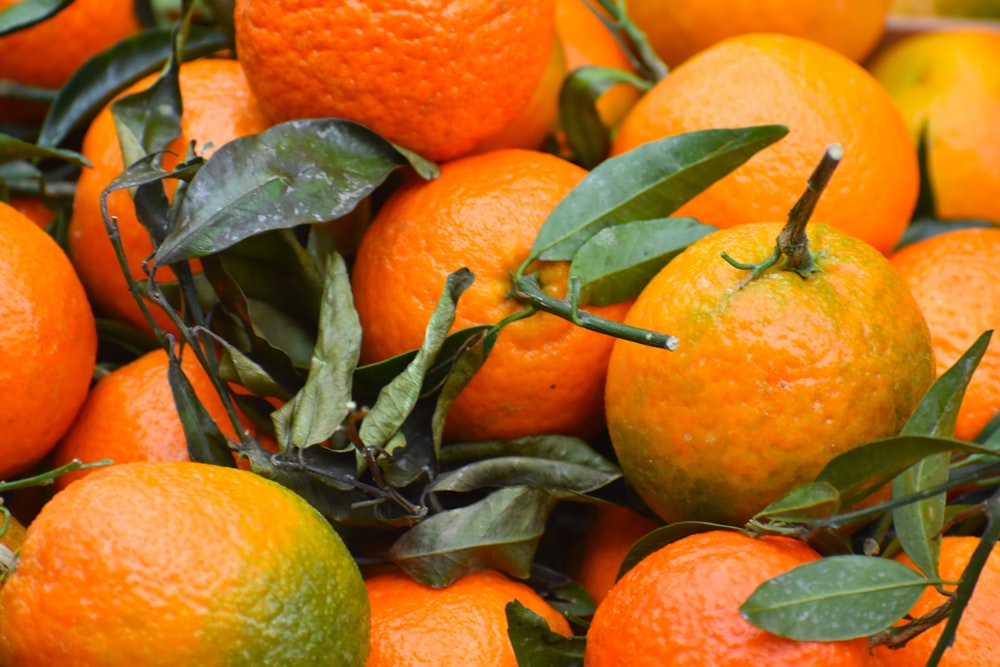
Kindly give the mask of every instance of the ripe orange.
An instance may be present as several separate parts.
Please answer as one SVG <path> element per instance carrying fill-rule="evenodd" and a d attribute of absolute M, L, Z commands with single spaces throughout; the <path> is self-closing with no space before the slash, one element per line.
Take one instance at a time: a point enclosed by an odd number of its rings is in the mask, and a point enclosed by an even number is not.
<path fill-rule="evenodd" d="M 37 197 L 22 196 L 20 197 L 12 197 L 9 203 L 9 205 L 33 221 L 40 227 L 44 229 L 56 218 L 56 212 L 51 208 L 41 199 Z"/>
<path fill-rule="evenodd" d="M 419 583 L 402 572 L 379 574 L 365 581 L 371 608 L 371 649 L 366 667 L 407 667 L 453 665 L 468 667 L 518 667 L 507 633 L 506 604 L 515 599 L 545 619 L 553 631 L 566 635 L 571 634 L 568 622 L 530 587 L 493 570 L 485 570 L 461 578 L 446 588 L 433 588 Z"/>
<path fill-rule="evenodd" d="M 0 663 L 22 667 L 61 665 L 268 665 L 363 665 L 368 649 L 369 612 L 363 581 L 352 557 L 331 525 L 299 495 L 251 472 L 197 463 L 141 463 L 105 468 L 55 495 L 29 527 L 16 569 L 0 590 Z"/>
<path fill-rule="evenodd" d="M 616 505 L 599 505 L 596 509 L 595 517 L 587 532 L 582 549 L 581 559 L 574 569 L 576 578 L 598 606 L 601 603 L 615 583 L 624 559 L 632 547 L 638 540 L 661 524 L 625 507 Z"/>
<path fill-rule="evenodd" d="M 962 615 L 954 644 L 945 651 L 943 658 L 938 664 L 942 667 L 975 667 L 994 664 L 997 644 L 1000 638 L 995 619 L 1000 605 L 1000 549 L 995 545 L 978 580 L 973 594 Z M 876 652 L 886 665 L 894 667 L 924 667 L 943 629 L 943 623 L 918 635 L 899 650 L 882 646 L 877 647 Z M 979 542 L 979 537 L 957 536 L 944 536 L 940 544 L 939 571 L 941 579 L 958 581 Z M 915 617 L 921 616 L 945 602 L 945 598 L 933 586 L 929 586 L 908 614 Z M 910 558 L 900 553 L 895 560 L 917 569 Z M 945 590 L 954 591 L 956 586 L 946 585 Z"/>
<path fill-rule="evenodd" d="M 809 242 L 819 270 L 806 279 L 777 265 L 740 288 L 748 272 L 734 268 L 719 256 L 723 251 L 739 261 L 758 262 L 771 255 L 782 224 L 758 222 L 720 230 L 694 243 L 662 269 L 642 291 L 625 320 L 628 324 L 678 336 L 679 348 L 673 352 L 617 340 L 609 365 L 606 395 L 607 419 L 612 442 L 627 480 L 665 522 L 687 519 L 740 523 L 792 488 L 811 480 L 835 455 L 873 440 L 897 434 L 930 385 L 934 374 L 930 337 L 916 302 L 885 257 L 867 244 L 820 223 L 808 225 Z"/>
<path fill-rule="evenodd" d="M 168 356 L 164 349 L 156 349 L 113 371 L 96 383 L 73 424 L 52 453 L 53 468 L 77 459 L 87 463 L 109 458 L 115 463 L 138 461 L 190 461 L 185 436 L 167 376 Z M 202 403 L 225 435 L 234 440 L 238 438 L 224 407 L 208 376 L 193 353 L 189 351 L 182 357 L 182 368 Z M 59 476 L 54 483 L 57 489 L 65 488 L 69 483 L 95 471 L 90 469 Z"/>
<path fill-rule="evenodd" d="M 891 0 L 813 0 L 807 3 L 796 0 L 740 0 L 722 3 L 697 0 L 628 0 L 627 13 L 646 34 L 652 47 L 668 66 L 674 67 L 701 51 L 726 38 L 747 33 L 764 32 L 788 34 L 820 43 L 857 62 L 863 61 L 879 42 L 883 34 Z"/>
<path fill-rule="evenodd" d="M 363 329 L 362 362 L 374 362 L 418 347 L 448 274 L 465 266 L 475 274 L 475 281 L 459 300 L 454 329 L 498 322 L 524 307 L 510 296 L 512 286 L 510 274 L 525 259 L 544 220 L 562 198 L 587 174 L 584 169 L 552 155 L 534 151 L 504 150 L 460 159 L 444 164 L 440 177 L 432 181 L 412 180 L 391 195 L 375 217 L 360 243 L 352 275 L 355 302 Z M 446 420 L 445 437 L 454 440 L 508 439 L 533 434 L 558 433 L 591 437 L 603 428 L 602 397 L 606 364 L 614 339 L 576 326 L 567 321 L 542 312 L 504 327 L 486 362 L 454 402 Z M 546 291 L 560 298 L 566 291 L 567 262 L 541 263 L 541 284 Z M 597 314 L 620 319 L 627 309 L 626 303 L 591 309 Z"/>
<path fill-rule="evenodd" d="M 647 556 L 618 582 L 595 613 L 588 635 L 584 664 L 588 667 L 616 667 L 620 665 L 670 667 L 738 667 L 757 665 L 796 667 L 834 665 L 841 667 L 881 664 L 869 655 L 866 638 L 840 642 L 802 642 L 782 638 L 751 625 L 741 617 L 738 608 L 762 582 L 821 557 L 805 543 L 783 537 L 752 538 L 733 531 L 714 531 L 685 537 Z"/>
<path fill-rule="evenodd" d="M 899 40 L 881 52 L 870 65 L 871 72 L 887 89 L 901 109 L 916 145 L 922 132 L 926 132 L 928 169 L 938 216 L 944 218 L 982 218 L 1000 222 L 1000 203 L 995 195 L 1000 189 L 1000 175 L 995 167 L 1000 159 L 1000 140 L 991 129 L 1000 123 L 1000 72 L 990 64 L 1000 59 L 1000 31 L 952 30 L 915 34 Z"/>
<path fill-rule="evenodd" d="M 0 479 L 7 479 L 26 470 L 44 457 L 69 427 L 85 399 L 96 363 L 97 339 L 95 323 L 85 292 L 65 253 L 38 225 L 6 204 L 0 203 L 0 369 Z"/>
<path fill-rule="evenodd" d="M 1000 270 L 995 259 L 1000 255 L 1000 229 L 970 228 L 951 231 L 906 246 L 890 257 L 891 263 L 913 294 L 929 326 L 938 375 L 948 369 L 984 331 L 1000 328 Z M 972 378 L 961 406 L 955 431 L 956 438 L 972 440 L 1000 409 L 1000 341 L 993 340 Z"/>
<path fill-rule="evenodd" d="M 612 152 L 621 153 L 646 142 L 692 130 L 774 123 L 788 125 L 790 133 L 680 208 L 674 215 L 689 215 L 718 228 L 764 220 L 782 220 L 801 191 L 803 183 L 827 145 L 838 143 L 844 147 L 844 159 L 817 206 L 814 218 L 864 240 L 886 254 L 895 246 L 910 220 L 916 202 L 919 177 L 916 153 L 899 110 L 881 85 L 856 63 L 824 46 L 801 38 L 770 34 L 753 34 L 727 39 L 689 59 L 651 89 L 631 110 L 621 125 Z"/>
<path fill-rule="evenodd" d="M 360 122 L 390 140 L 439 162 L 471 151 L 480 142 L 505 128 L 528 103 L 550 58 L 554 36 L 554 0 L 507 0 L 503 2 L 470 2 L 448 5 L 392 0 L 375 5 L 314 0 L 292 3 L 282 0 L 238 0 L 235 9 L 236 51 L 253 89 L 265 110 L 276 121 L 314 117 L 339 117 Z"/>
<path fill-rule="evenodd" d="M 76 188 L 73 214 L 69 224 L 70 254 L 95 307 L 110 317 L 124 321 L 145 331 L 153 331 L 130 293 L 108 237 L 100 206 L 101 193 L 124 169 L 116 131 L 109 105 L 102 110 L 89 127 L 83 141 L 82 152 L 93 164 L 93 168 L 84 168 Z M 168 148 L 178 155 L 166 154 L 163 167 L 168 169 L 182 159 L 193 139 L 206 154 L 237 137 L 262 132 L 269 124 L 251 94 L 238 63 L 232 60 L 206 59 L 184 63 L 180 70 L 180 85 L 183 102 L 182 133 Z M 108 215 L 116 216 L 123 245 L 132 275 L 138 279 L 145 279 L 141 264 L 153 250 L 149 236 L 136 217 L 133 204 L 127 191 L 119 190 L 108 196 Z M 169 331 L 175 330 L 167 315 L 151 304 L 151 310 L 159 326 Z M 156 80 L 154 75 L 137 82 L 120 95 L 124 95 L 146 89 Z M 167 266 L 157 272 L 157 281 L 166 282 L 174 279 L 173 273 Z"/>

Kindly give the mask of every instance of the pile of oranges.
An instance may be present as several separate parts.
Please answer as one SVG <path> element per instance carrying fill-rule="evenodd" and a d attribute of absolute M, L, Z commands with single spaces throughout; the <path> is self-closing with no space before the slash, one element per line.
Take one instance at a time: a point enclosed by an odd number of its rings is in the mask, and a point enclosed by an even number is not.
<path fill-rule="evenodd" d="M 0 273 L 0 666 L 89 665 L 855 665 L 993 665 L 1000 597 L 995 445 L 1000 437 L 1000 346 L 988 337 L 1000 321 L 1000 218 L 998 26 L 986 22 L 910 30 L 887 0 L 847 2 L 644 0 L 514 0 L 473 3 L 242 1 L 175 7 L 80 0 L 66 7 L 0 0 Z"/>

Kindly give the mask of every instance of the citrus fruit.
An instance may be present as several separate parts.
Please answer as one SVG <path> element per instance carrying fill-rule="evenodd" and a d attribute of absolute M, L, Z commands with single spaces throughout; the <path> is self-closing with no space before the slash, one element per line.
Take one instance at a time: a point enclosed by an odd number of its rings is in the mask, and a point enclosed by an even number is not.
<path fill-rule="evenodd" d="M 102 469 L 56 494 L 30 525 L 15 570 L 0 590 L 0 663 L 25 667 L 69 664 L 87 667 L 118 665 L 363 665 L 368 651 L 369 612 L 363 580 L 349 552 L 328 522 L 302 498 L 282 486 L 247 471 L 190 462 L 135 462 Z"/>
<path fill-rule="evenodd" d="M 0 479 L 7 479 L 26 470 L 44 457 L 69 427 L 86 397 L 96 362 L 97 336 L 93 315 L 82 285 L 65 253 L 37 224 L 0 201 L 0 323 L 0 419 Z"/>
<path fill-rule="evenodd" d="M 627 14 L 646 35 L 652 47 L 668 66 L 677 66 L 690 57 L 724 39 L 741 34 L 763 32 L 788 34 L 820 43 L 859 63 L 874 49 L 882 37 L 891 2 L 886 0 L 816 0 L 807 3 L 796 0 L 740 0 L 724 3 L 693 0 L 628 0 Z"/>
<path fill-rule="evenodd" d="M 466 667 L 516 667 L 517 663 L 507 632 L 506 604 L 515 600 L 544 618 L 551 629 L 564 635 L 571 634 L 568 622 L 530 587 L 493 570 L 485 570 L 462 577 L 444 589 L 422 585 L 403 572 L 380 574 L 365 580 L 371 610 L 371 649 L 367 667 L 411 667 L 449 665 L 462 665 Z"/>
<path fill-rule="evenodd" d="M 352 272 L 354 299 L 362 327 L 362 362 L 374 362 L 420 347 L 427 323 L 450 273 L 467 266 L 476 278 L 459 300 L 453 329 L 496 323 L 524 308 L 509 295 L 512 288 L 511 274 L 528 255 L 540 227 L 556 205 L 586 174 L 585 170 L 555 156 L 539 152 L 512 149 L 457 159 L 442 166 L 440 177 L 431 181 L 411 180 L 393 193 L 376 215 L 361 241 Z M 486 362 L 453 403 L 445 424 L 445 437 L 454 440 L 489 440 L 552 433 L 590 437 L 603 429 L 602 397 L 607 360 L 614 339 L 582 328 L 552 315 L 540 313 L 503 327 Z M 540 281 L 544 290 L 559 298 L 566 292 L 567 262 L 540 265 Z M 593 313 L 619 319 L 625 315 L 626 304 L 590 309 Z"/>
<path fill-rule="evenodd" d="M 803 542 L 783 537 L 752 538 L 734 531 L 713 531 L 684 537 L 647 556 L 617 582 L 595 614 L 588 635 L 584 664 L 588 667 L 655 665 L 659 667 L 742 667 L 746 665 L 837 667 L 876 665 L 881 663 L 870 657 L 866 638 L 840 642 L 803 642 L 779 637 L 751 625 L 740 616 L 739 607 L 761 583 L 803 564 L 819 559 L 820 555 Z"/>
<path fill-rule="evenodd" d="M 360 122 L 383 136 L 432 160 L 447 160 L 472 150 L 478 143 L 504 129 L 528 103 L 550 58 L 554 36 L 554 0 L 508 0 L 502 3 L 415 4 L 406 0 L 391 0 L 374 5 L 337 1 L 240 0 L 235 7 L 236 51 L 254 91 L 267 113 L 277 122 L 298 118 L 337 117 Z"/>
<path fill-rule="evenodd" d="M 947 649 L 938 665 L 942 667 L 970 667 L 994 664 L 996 654 L 996 647 L 1000 637 L 995 621 L 997 611 L 1000 607 L 1000 549 L 995 545 L 977 581 L 973 594 L 962 614 L 954 644 Z M 914 637 L 898 650 L 879 645 L 875 650 L 886 665 L 894 667 L 922 667 L 927 664 L 944 626 L 943 622 Z M 940 540 L 939 570 L 940 578 L 951 581 L 959 581 L 979 541 L 979 537 L 963 536 L 945 536 Z M 932 586 L 927 586 L 923 594 L 908 613 L 914 617 L 919 617 L 945 602 L 946 598 Z M 916 569 L 910 558 L 903 553 L 894 559 Z M 955 585 L 945 585 L 945 590 L 954 591 Z"/>
<path fill-rule="evenodd" d="M 591 597 L 596 605 L 600 605 L 615 582 L 626 555 L 638 540 L 661 524 L 625 507 L 617 505 L 599 505 L 596 509 L 594 519 L 587 531 L 581 551 L 581 558 L 575 568 L 575 577 Z"/>
<path fill-rule="evenodd" d="M 92 167 L 84 168 L 77 184 L 73 212 L 69 225 L 70 254 L 83 282 L 97 309 L 109 317 L 126 322 L 144 331 L 153 331 L 128 290 L 127 283 L 110 242 L 101 211 L 101 193 L 124 169 L 114 122 L 109 103 L 96 117 L 85 134 L 81 152 L 92 162 Z M 253 98 L 238 63 L 232 60 L 205 59 L 184 63 L 180 69 L 180 88 L 183 102 L 182 133 L 167 147 L 171 152 L 164 157 L 163 167 L 168 170 L 185 155 L 191 141 L 196 141 L 200 151 L 206 155 L 237 137 L 262 132 L 269 124 Z M 127 191 L 119 190 L 108 195 L 107 204 L 109 216 L 116 216 L 122 243 L 133 278 L 146 279 L 142 267 L 143 262 L 152 252 L 152 244 L 147 232 L 136 217 L 133 204 Z M 174 327 L 164 312 L 150 303 L 152 313 L 158 325 L 165 330 L 174 331 Z M 123 92 L 121 96 L 147 89 L 156 80 L 154 75 L 143 79 Z M 156 280 L 167 283 L 175 278 L 168 266 L 158 270 Z M 167 180 L 168 187 L 172 189 L 176 183 Z"/>
<path fill-rule="evenodd" d="M 44 228 L 56 218 L 56 212 L 40 198 L 36 197 L 22 196 L 20 197 L 12 197 L 9 203 L 9 205 L 36 223 L 39 227 Z"/>
<path fill-rule="evenodd" d="M 624 118 L 613 146 L 616 155 L 651 140 L 695 130 L 777 123 L 789 126 L 789 133 L 674 212 L 720 227 L 764 220 L 782 220 L 801 189 L 801 184 L 827 145 L 839 142 L 844 148 L 844 158 L 817 207 L 814 218 L 866 241 L 886 254 L 895 246 L 909 222 L 916 203 L 919 178 L 916 153 L 899 109 L 879 83 L 857 64 L 828 48 L 801 38 L 772 34 L 750 34 L 727 39 L 689 59 L 646 93 Z"/>
<path fill-rule="evenodd" d="M 676 335 L 680 346 L 673 352 L 619 340 L 615 344 L 608 370 L 606 404 L 609 433 L 626 478 L 652 510 L 667 522 L 690 519 L 739 524 L 795 486 L 809 482 L 832 457 L 859 445 L 898 433 L 932 382 L 934 371 L 929 332 L 916 302 L 884 256 L 865 243 L 822 224 L 808 224 L 808 240 L 817 269 L 806 279 L 778 264 L 743 285 L 750 272 L 733 267 L 719 255 L 724 252 L 740 262 L 760 262 L 772 254 L 781 223 L 753 223 L 717 231 L 697 241 L 666 265 L 643 289 L 624 321 L 630 325 Z"/>
<path fill-rule="evenodd" d="M 1000 284 L 1000 270 L 996 263 L 1000 247 L 1000 228 L 968 228 L 952 231 L 919 241 L 904 247 L 890 257 L 890 262 L 913 294 L 928 324 L 939 375 L 950 368 L 984 331 L 1000 328 L 1000 295 L 992 296 Z M 955 429 L 956 438 L 972 440 L 1000 409 L 1000 341 L 992 341 L 973 375 L 960 408 Z"/>
<path fill-rule="evenodd" d="M 990 129 L 1000 122 L 1000 72 L 990 64 L 1000 57 L 1000 31 L 966 29 L 918 33 L 900 39 L 879 53 L 869 66 L 872 73 L 886 88 L 901 110 L 916 145 L 925 132 L 927 168 L 938 218 L 981 218 L 1000 222 L 1000 203 L 995 195 L 1000 187 L 1000 176 L 995 167 L 1000 157 L 1000 141 Z"/>
<path fill-rule="evenodd" d="M 115 463 L 137 461 L 190 461 L 186 438 L 168 379 L 168 354 L 162 349 L 156 349 L 110 372 L 94 385 L 76 419 L 52 453 L 51 460 L 54 468 L 76 459 L 88 464 L 109 458 Z M 239 440 L 223 403 L 193 352 L 185 351 L 181 367 L 206 410 L 227 437 Z M 88 469 L 62 475 L 55 480 L 56 489 L 65 488 L 69 483 L 95 471 Z"/>
<path fill-rule="evenodd" d="M 929 17 L 957 17 L 983 19 L 1000 19 L 1000 3 L 995 0 L 891 0 L 891 14 L 902 16 Z"/>

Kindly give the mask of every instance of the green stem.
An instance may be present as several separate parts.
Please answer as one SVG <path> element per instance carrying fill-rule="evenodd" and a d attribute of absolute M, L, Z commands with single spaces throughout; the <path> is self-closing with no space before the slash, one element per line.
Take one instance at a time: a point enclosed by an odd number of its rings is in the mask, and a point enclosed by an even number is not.
<path fill-rule="evenodd" d="M 667 67 L 651 47 L 645 34 L 628 16 L 624 0 L 595 0 L 611 18 L 610 22 L 600 11 L 593 11 L 609 29 L 621 43 L 633 64 L 643 77 L 654 83 L 666 77 L 669 71 Z M 626 40 L 620 39 L 618 34 L 623 34 Z"/>
<path fill-rule="evenodd" d="M 78 459 L 74 459 L 67 463 L 54 469 L 33 476 L 12 481 L 0 481 L 0 493 L 27 487 L 51 485 L 57 477 L 71 472 L 109 465 L 114 463 L 109 457 L 92 463 L 85 463 Z"/>

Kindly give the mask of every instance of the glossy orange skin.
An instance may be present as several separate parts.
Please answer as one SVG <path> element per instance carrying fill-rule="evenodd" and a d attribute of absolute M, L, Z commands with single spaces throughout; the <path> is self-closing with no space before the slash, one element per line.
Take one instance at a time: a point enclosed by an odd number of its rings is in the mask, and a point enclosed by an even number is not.
<path fill-rule="evenodd" d="M 42 459 L 69 427 L 86 397 L 96 362 L 97 338 L 94 318 L 81 282 L 64 252 L 36 223 L 6 204 L 0 203 L 0 368 L 0 480 L 9 479 Z"/>
<path fill-rule="evenodd" d="M 235 9 L 236 50 L 253 89 L 265 110 L 277 122 L 308 117 L 339 117 L 360 122 L 389 139 L 432 160 L 443 161 L 462 155 L 509 124 L 532 97 L 549 59 L 554 39 L 554 0 L 464 0 L 445 4 L 387 0 L 371 3 L 271 0 L 238 0 Z"/>
<path fill-rule="evenodd" d="M 462 665 L 466 667 L 518 667 L 507 633 L 506 604 L 514 599 L 544 618 L 552 630 L 564 635 L 571 635 L 568 621 L 529 586 L 492 570 L 485 570 L 461 578 L 448 587 L 436 589 L 419 583 L 402 572 L 380 574 L 366 580 L 372 620 L 371 647 L 367 667 L 436 667 L 442 665 Z"/>
<path fill-rule="evenodd" d="M 128 290 L 127 283 L 108 237 L 100 206 L 101 193 L 124 169 L 116 131 L 109 105 L 98 114 L 84 136 L 81 152 L 92 162 L 92 167 L 83 169 L 76 188 L 73 214 L 69 224 L 70 255 L 96 308 L 108 317 L 126 322 L 144 331 L 153 331 Z M 209 59 L 186 62 L 180 69 L 180 86 L 183 103 L 182 134 L 167 148 L 177 154 L 164 157 L 164 168 L 168 169 L 184 157 L 192 139 L 206 155 L 235 138 L 264 131 L 270 124 L 251 95 L 239 64 L 231 60 Z M 147 233 L 136 217 L 133 204 L 127 191 L 119 190 L 108 196 L 108 215 L 116 216 L 122 242 L 132 275 L 138 279 L 146 279 L 141 264 L 152 251 L 152 244 Z M 166 331 L 176 331 L 175 327 L 159 308 L 150 304 L 156 323 Z M 123 92 L 120 96 L 147 89 L 155 79 L 154 74 L 138 82 Z M 156 275 L 161 283 L 173 280 L 173 272 L 165 266 Z M 167 181 L 171 193 L 174 184 Z"/>
<path fill-rule="evenodd" d="M 929 326 L 939 375 L 951 367 L 983 332 L 1000 328 L 1000 266 L 996 263 L 1000 253 L 1000 229 L 969 229 L 953 231 L 906 246 L 890 257 L 891 263 L 912 292 Z M 992 340 L 971 380 L 960 408 L 955 429 L 955 436 L 967 440 L 975 438 L 1000 408 L 1000 341 Z"/>
<path fill-rule="evenodd" d="M 589 630 L 584 664 L 588 667 L 646 666 L 669 667 L 745 667 L 756 666 L 779 667 L 874 667 L 882 663 L 870 656 L 866 638 L 840 642 L 802 642 L 781 638 L 749 624 L 737 610 L 759 584 L 803 564 L 817 560 L 821 556 L 803 542 L 783 537 L 751 538 L 733 531 L 714 531 L 685 537 L 649 555 L 619 580 L 595 614 Z"/>
<path fill-rule="evenodd" d="M 869 66 L 872 73 L 886 88 L 900 107 L 916 146 L 923 131 L 927 133 L 928 166 L 937 215 L 942 218 L 979 218 L 1000 222 L 1000 203 L 995 193 L 1000 189 L 1000 175 L 995 167 L 1000 159 L 1000 140 L 992 130 L 1000 121 L 1000 71 L 992 65 L 1000 58 L 1000 31 L 966 29 L 920 33 L 899 40 L 880 53 Z"/>
<path fill-rule="evenodd" d="M 724 40 L 686 61 L 653 87 L 626 115 L 612 148 L 617 155 L 649 141 L 694 130 L 784 123 L 790 134 L 754 155 L 750 160 L 681 207 L 674 215 L 688 215 L 721 228 L 764 220 L 784 220 L 802 192 L 807 178 L 830 144 L 839 143 L 845 155 L 818 204 L 813 218 L 864 240 L 888 255 L 909 223 L 916 202 L 919 182 L 917 156 L 901 113 L 884 88 L 860 66 L 827 47 L 800 38 L 773 34 L 748 34 Z"/>
<path fill-rule="evenodd" d="M 740 262 L 760 262 L 772 253 L 781 223 L 756 223 L 720 230 L 691 245 L 656 275 L 639 296 L 625 320 L 628 324 L 678 336 L 679 348 L 673 352 L 617 340 L 609 365 L 606 394 L 608 428 L 625 477 L 652 510 L 666 521 L 701 520 L 739 525 L 784 493 L 811 480 L 832 457 L 859 445 L 898 433 L 935 377 L 930 335 L 914 298 L 883 256 L 868 245 L 820 223 L 809 223 L 808 237 L 820 270 L 807 279 L 775 266 L 739 289 L 748 272 L 734 268 L 719 256 L 724 251 Z"/>

